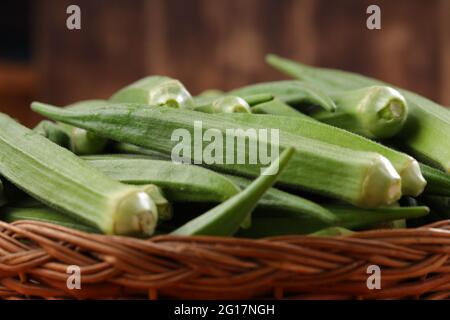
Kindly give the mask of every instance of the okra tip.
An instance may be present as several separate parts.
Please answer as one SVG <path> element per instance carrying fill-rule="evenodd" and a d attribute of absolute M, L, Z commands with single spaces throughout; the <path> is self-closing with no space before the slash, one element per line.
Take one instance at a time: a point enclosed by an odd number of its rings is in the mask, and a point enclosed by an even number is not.
<path fill-rule="evenodd" d="M 361 116 L 365 119 L 367 128 L 371 133 L 373 137 L 383 138 L 386 137 L 391 137 L 398 133 L 402 128 L 406 120 L 408 111 L 407 103 L 404 97 L 395 89 L 385 86 L 374 86 L 369 89 L 369 94 L 360 107 Z"/>
<path fill-rule="evenodd" d="M 132 193 L 124 198 L 118 205 L 116 212 L 114 216 L 114 221 L 112 233 L 119 235 L 130 235 L 149 236 L 153 234 L 158 220 L 158 214 L 156 205 L 147 193 L 142 191 Z"/>
<path fill-rule="evenodd" d="M 420 195 L 424 190 L 426 186 L 427 182 L 422 174 L 420 166 L 418 162 L 412 157 L 408 166 L 400 172 L 402 180 L 402 192 L 404 195 L 415 196 L 413 197 Z"/>
<path fill-rule="evenodd" d="M 388 159 L 380 155 L 379 155 L 373 164 L 369 169 L 363 183 L 363 189 L 360 200 L 356 204 L 362 207 L 377 207 L 391 204 L 396 201 L 402 196 L 401 187 L 401 178 Z"/>

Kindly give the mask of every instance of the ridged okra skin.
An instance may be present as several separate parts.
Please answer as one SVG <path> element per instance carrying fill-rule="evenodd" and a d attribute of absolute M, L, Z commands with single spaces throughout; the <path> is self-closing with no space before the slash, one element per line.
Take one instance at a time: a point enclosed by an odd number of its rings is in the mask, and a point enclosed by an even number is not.
<path fill-rule="evenodd" d="M 87 162 L 113 179 L 126 183 L 135 184 L 155 184 L 161 187 L 169 200 L 175 202 L 190 202 L 219 203 L 225 201 L 238 193 L 250 184 L 251 180 L 240 177 L 221 174 L 198 166 L 178 164 L 168 161 L 150 159 L 112 155 L 83 157 Z M 287 212 L 302 215 L 311 215 L 326 223 L 334 222 L 336 218 L 331 212 L 309 200 L 271 187 L 258 202 L 258 210 L 266 211 Z"/>
<path fill-rule="evenodd" d="M 404 153 L 397 151 L 365 138 L 342 129 L 338 128 L 304 117 L 296 117 L 265 115 L 254 115 L 250 116 L 241 114 L 235 114 L 225 115 L 217 115 L 222 119 L 239 123 L 244 123 L 248 125 L 263 126 L 270 128 L 280 128 L 284 131 L 294 135 L 306 138 L 318 140 L 323 142 L 358 151 L 375 152 L 380 154 L 389 160 L 400 175 L 402 179 L 402 194 L 407 195 L 416 196 L 422 193 L 426 185 L 426 181 L 422 174 L 418 163 L 415 159 Z"/>
<path fill-rule="evenodd" d="M 259 83 L 235 89 L 229 92 L 229 94 L 234 95 L 242 96 L 258 94 L 270 94 L 285 103 L 291 105 L 297 105 L 301 104 L 306 105 L 313 105 L 318 106 L 328 111 L 332 111 L 336 110 L 336 105 L 329 96 L 320 90 L 309 85 L 307 83 L 296 80 L 286 80 L 280 81 Z"/>
<path fill-rule="evenodd" d="M 408 117 L 404 127 L 398 135 L 397 144 L 415 155 L 417 158 L 426 162 L 432 163 L 450 173 L 450 112 L 444 107 L 428 99 L 410 91 L 394 87 L 406 98 L 408 105 Z M 347 90 L 352 90 L 375 85 L 390 86 L 387 83 L 357 74 L 334 69 L 318 68 L 305 65 L 273 55 L 268 55 L 267 62 L 273 67 L 295 78 L 304 80 L 330 94 L 337 93 Z"/>
<path fill-rule="evenodd" d="M 181 236 L 200 235 L 225 236 L 232 236 L 238 231 L 240 227 L 248 228 L 251 224 L 251 214 L 258 202 L 264 194 L 275 182 L 277 178 L 284 169 L 294 153 L 294 149 L 290 147 L 284 150 L 281 154 L 258 178 L 253 181 L 242 191 L 231 198 L 185 224 L 173 231 L 172 234 Z"/>
<path fill-rule="evenodd" d="M 194 109 L 194 101 L 192 97 L 181 82 L 177 80 L 164 76 L 150 76 L 139 80 L 123 88 L 110 97 L 110 102 L 129 103 L 138 103 L 142 104 L 166 106 L 176 108 Z"/>
<path fill-rule="evenodd" d="M 99 229 L 103 232 L 109 234 L 132 235 L 152 235 L 157 219 L 157 212 L 155 204 L 145 191 L 145 186 L 139 187 L 124 185 L 109 178 L 97 170 L 91 167 L 71 152 L 53 143 L 41 135 L 24 127 L 6 115 L 0 113 L 0 174 L 36 199 L 69 215 Z"/>
<path fill-rule="evenodd" d="M 171 139 L 175 129 L 181 131 L 196 139 L 201 139 L 202 149 L 199 153 L 194 151 L 188 156 L 196 162 L 202 163 L 202 152 L 211 143 L 199 137 L 208 129 L 213 129 L 221 134 L 224 141 L 234 141 L 237 136 L 245 136 L 247 147 L 239 150 L 237 143 L 228 150 L 236 160 L 239 153 L 244 155 L 246 159 L 258 153 L 258 145 L 265 145 L 269 150 L 278 148 L 282 150 L 291 146 L 295 148 L 295 153 L 288 166 L 278 180 L 282 184 L 314 191 L 364 207 L 375 207 L 395 202 L 401 195 L 401 183 L 399 175 L 386 158 L 376 153 L 356 151 L 339 147 L 316 140 L 305 138 L 282 131 L 279 132 L 279 141 L 271 141 L 267 138 L 262 139 L 238 129 L 244 128 L 256 130 L 269 128 L 262 126 L 249 125 L 226 120 L 218 116 L 189 110 L 133 104 L 114 104 L 96 107 L 89 110 L 77 111 L 66 110 L 39 103 L 32 103 L 33 110 L 54 120 L 62 121 L 94 132 L 117 141 L 129 143 L 153 149 L 170 155 L 174 149 L 180 146 L 181 140 Z M 223 163 L 203 163 L 209 167 L 222 171 L 250 177 L 258 176 L 263 165 L 247 163 L 243 164 L 222 162 Z M 195 121 L 201 122 L 201 127 L 195 127 Z"/>
<path fill-rule="evenodd" d="M 364 209 L 342 206 L 324 206 L 329 210 L 335 214 L 339 219 L 333 226 L 340 227 L 356 231 L 372 227 L 381 223 L 386 223 L 402 219 L 412 219 L 425 216 L 429 213 L 428 207 L 408 207 L 404 208 L 398 207 L 393 207 L 374 209 Z M 264 213 L 255 212 L 253 216 L 252 225 L 249 229 L 240 230 L 238 235 L 253 238 L 257 238 L 290 234 L 310 234 L 331 226 L 329 226 L 311 216 L 301 216 L 295 217 L 290 214 L 284 214 Z"/>

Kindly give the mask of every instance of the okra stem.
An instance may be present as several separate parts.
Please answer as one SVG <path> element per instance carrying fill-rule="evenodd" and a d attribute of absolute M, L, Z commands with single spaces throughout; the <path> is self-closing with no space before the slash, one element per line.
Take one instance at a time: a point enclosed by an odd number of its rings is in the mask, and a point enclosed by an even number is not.
<path fill-rule="evenodd" d="M 421 170 L 424 176 L 427 181 L 427 185 L 424 191 L 424 194 L 428 195 L 441 196 L 445 196 L 450 197 L 450 175 L 447 173 L 424 164 L 420 164 Z"/>

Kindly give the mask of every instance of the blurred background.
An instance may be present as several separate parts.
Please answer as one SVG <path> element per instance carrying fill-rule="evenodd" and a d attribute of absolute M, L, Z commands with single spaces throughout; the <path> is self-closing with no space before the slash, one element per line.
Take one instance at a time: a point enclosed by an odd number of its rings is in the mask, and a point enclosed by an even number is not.
<path fill-rule="evenodd" d="M 29 111 L 30 101 L 37 100 L 59 105 L 64 105 L 81 99 L 106 98 L 123 86 L 141 77 L 151 74 L 164 74 L 181 80 L 193 94 L 208 88 L 228 89 L 253 82 L 284 78 L 264 64 L 264 54 L 272 52 L 310 64 L 344 69 L 369 75 L 421 93 L 446 105 L 450 105 L 450 0 L 332 0 L 121 0 L 15 0 L 2 0 L 0 6 L 0 111 L 8 113 L 28 125 L 34 125 L 40 118 Z M 376 3 L 381 9 L 381 30 L 367 30 L 366 25 L 366 7 Z M 81 30 L 68 30 L 66 26 L 66 7 L 76 3 L 81 9 Z"/>

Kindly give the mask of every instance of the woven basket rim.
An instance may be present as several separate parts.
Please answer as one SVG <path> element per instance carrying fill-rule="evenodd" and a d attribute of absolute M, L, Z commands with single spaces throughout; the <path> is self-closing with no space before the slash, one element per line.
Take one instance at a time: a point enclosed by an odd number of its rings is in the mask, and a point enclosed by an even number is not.
<path fill-rule="evenodd" d="M 388 229 L 357 232 L 349 236 L 326 237 L 291 235 L 258 239 L 230 238 L 204 236 L 184 237 L 169 235 L 161 235 L 146 239 L 91 234 L 44 222 L 22 220 L 10 224 L 0 221 L 0 298 L 79 298 L 86 299 L 109 298 L 148 298 L 231 299 L 267 298 L 330 299 L 392 299 L 411 298 L 444 299 L 450 297 L 450 219 L 414 229 Z M 367 267 L 375 265 L 381 268 L 381 289 L 369 289 L 367 285 L 369 275 Z M 78 266 L 81 273 L 81 290 L 67 288 L 69 266 Z"/>

